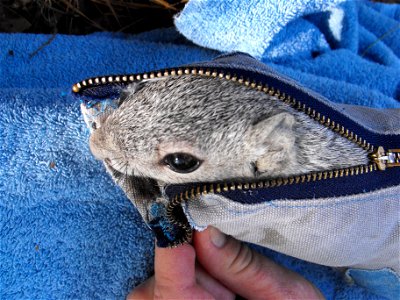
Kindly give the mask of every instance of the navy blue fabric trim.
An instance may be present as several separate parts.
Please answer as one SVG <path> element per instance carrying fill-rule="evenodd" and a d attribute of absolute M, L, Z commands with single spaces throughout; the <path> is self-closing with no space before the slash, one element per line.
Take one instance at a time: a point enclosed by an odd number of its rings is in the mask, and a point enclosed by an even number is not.
<path fill-rule="evenodd" d="M 120 97 L 121 91 L 129 84 L 123 83 L 110 83 L 106 84 L 100 84 L 86 88 L 82 89 L 81 91 L 76 94 L 76 96 L 82 99 L 96 100 L 100 101 L 106 99 L 116 99 Z"/>
<path fill-rule="evenodd" d="M 387 149 L 398 148 L 400 144 L 400 135 L 388 135 L 378 134 L 367 129 L 337 110 L 326 104 L 316 93 L 309 91 L 289 78 L 279 74 L 272 69 L 247 55 L 239 54 L 222 55 L 214 62 L 197 64 L 196 66 L 218 72 L 228 73 L 233 76 L 237 76 L 271 86 L 292 97 L 324 116 L 338 123 L 375 146 L 381 146 Z M 392 168 L 385 171 L 378 171 L 361 175 L 331 179 L 306 183 L 245 191 L 238 190 L 220 193 L 221 195 L 241 203 L 259 203 L 279 199 L 307 199 L 344 196 L 370 192 L 400 184 L 400 168 Z M 173 196 L 189 189 L 194 185 L 178 186 L 168 186 L 167 194 Z"/>
<path fill-rule="evenodd" d="M 240 77 L 254 81 L 261 84 L 265 84 L 295 98 L 303 104 L 348 129 L 374 146 L 382 146 L 386 149 L 398 148 L 400 144 L 400 135 L 388 135 L 378 134 L 367 129 L 345 115 L 340 111 L 327 104 L 327 100 L 301 86 L 289 78 L 280 74 L 248 55 L 237 53 L 220 56 L 216 61 L 189 65 L 185 67 L 196 67 Z M 221 193 L 226 197 L 242 203 L 256 203 L 278 199 L 305 199 L 325 197 L 337 197 L 372 191 L 400 184 L 400 168 L 392 168 L 383 172 L 379 171 L 350 177 L 338 178 L 294 185 L 290 185 L 249 191 L 233 191 Z M 78 96 L 103 99 L 118 96 L 123 85 L 110 83 L 83 89 Z M 167 188 L 167 195 L 171 197 L 192 187 L 191 183 L 184 185 L 172 185 Z"/>
<path fill-rule="evenodd" d="M 248 55 L 238 54 L 228 54 L 221 57 L 213 62 L 194 64 L 186 67 L 194 66 L 238 76 L 238 77 L 249 78 L 259 83 L 266 84 L 280 91 L 297 99 L 297 100 L 327 117 L 366 140 L 373 145 L 378 146 L 382 146 L 386 149 L 399 147 L 400 141 L 399 135 L 380 135 L 370 131 L 360 125 L 340 112 L 334 109 L 319 99 L 316 93 L 309 91 L 292 80 L 282 75 Z M 110 99 L 118 98 L 122 89 L 128 84 L 126 83 L 113 83 L 101 84 L 101 83 L 96 86 L 92 86 L 87 88 L 83 88 L 76 96 L 82 99 L 86 98 L 95 100 Z M 236 64 L 237 60 L 242 64 Z"/>
<path fill-rule="evenodd" d="M 171 223 L 166 216 L 166 210 L 165 206 L 161 203 L 156 202 L 151 205 L 150 212 L 153 218 L 148 224 L 154 233 L 156 237 L 157 246 L 164 248 L 170 246 L 174 242 L 185 236 L 185 232 L 183 228 L 176 224 Z M 186 224 L 188 228 L 189 226 L 187 220 L 184 216 L 183 211 L 181 206 L 176 207 L 174 212 L 176 217 L 182 224 Z"/>
<path fill-rule="evenodd" d="M 324 198 L 329 197 L 340 197 L 369 192 L 398 185 L 400 184 L 400 168 L 390 168 L 384 171 L 376 171 L 365 174 L 346 177 L 342 177 L 324 180 L 289 185 L 264 188 L 259 188 L 251 190 L 237 190 L 219 193 L 223 196 L 233 201 L 245 204 L 255 204 L 273 200 L 286 199 L 291 200 Z M 171 185 L 166 188 L 166 194 L 171 198 L 178 194 L 194 187 L 196 189 L 199 184 L 193 183 L 194 184 L 175 185 Z M 208 186 L 210 184 L 204 183 L 200 184 Z"/>
<path fill-rule="evenodd" d="M 358 124 L 354 121 L 326 104 L 316 97 L 315 98 L 315 93 L 301 87 L 290 79 L 277 73 L 266 66 L 264 67 L 268 72 L 269 74 L 250 69 L 243 69 L 242 66 L 234 68 L 228 64 L 207 63 L 195 65 L 205 69 L 209 69 L 218 72 L 228 73 L 246 79 L 248 78 L 262 84 L 266 84 L 279 90 L 283 93 L 290 95 L 308 107 L 327 117 L 366 140 L 371 144 L 377 146 L 382 146 L 386 149 L 389 149 L 399 147 L 400 141 L 400 135 L 380 135 L 370 131 Z"/>

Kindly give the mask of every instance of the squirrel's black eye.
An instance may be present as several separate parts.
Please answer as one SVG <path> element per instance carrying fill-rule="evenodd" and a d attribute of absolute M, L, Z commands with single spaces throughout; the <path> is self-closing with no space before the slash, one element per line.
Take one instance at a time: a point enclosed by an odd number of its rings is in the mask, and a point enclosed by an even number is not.
<path fill-rule="evenodd" d="M 175 153 L 167 155 L 164 159 L 163 162 L 167 165 L 174 171 L 178 173 L 189 173 L 194 171 L 200 166 L 201 162 L 200 160 L 193 156 L 189 154 L 183 153 Z"/>

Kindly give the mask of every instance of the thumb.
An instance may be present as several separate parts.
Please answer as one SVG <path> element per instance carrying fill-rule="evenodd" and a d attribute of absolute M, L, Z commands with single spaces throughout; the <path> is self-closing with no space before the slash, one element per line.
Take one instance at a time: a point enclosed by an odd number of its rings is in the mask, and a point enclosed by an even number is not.
<path fill-rule="evenodd" d="M 215 228 L 211 227 L 202 232 L 196 232 L 194 238 L 194 246 L 196 250 L 197 258 L 200 263 L 208 273 L 223 284 L 232 291 L 246 298 L 257 299 L 323 299 L 322 294 L 309 282 L 297 274 L 283 267 L 278 265 L 271 260 L 261 255 L 240 242 L 231 237 L 225 235 Z"/>

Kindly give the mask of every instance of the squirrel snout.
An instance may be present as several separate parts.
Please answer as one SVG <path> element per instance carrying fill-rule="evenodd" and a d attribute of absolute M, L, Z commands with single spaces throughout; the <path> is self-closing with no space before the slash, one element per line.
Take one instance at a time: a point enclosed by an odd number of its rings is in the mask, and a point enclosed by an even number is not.
<path fill-rule="evenodd" d="M 103 160 L 107 158 L 107 154 L 105 148 L 105 140 L 103 136 L 102 138 L 101 132 L 97 131 L 94 131 L 91 135 L 89 139 L 89 146 L 91 151 L 95 158 L 99 160 Z"/>

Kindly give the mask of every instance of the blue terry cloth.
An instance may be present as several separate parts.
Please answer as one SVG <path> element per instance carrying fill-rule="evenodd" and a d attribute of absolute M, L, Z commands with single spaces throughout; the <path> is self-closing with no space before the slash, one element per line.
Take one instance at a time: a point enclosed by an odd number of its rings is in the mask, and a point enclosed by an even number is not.
<path fill-rule="evenodd" d="M 201 46 L 227 52 L 238 51 L 247 53 L 257 58 L 261 58 L 265 50 L 270 44 L 274 36 L 291 21 L 295 20 L 300 16 L 314 13 L 324 11 L 346 0 L 333 0 L 323 1 L 307 0 L 273 1 L 269 0 L 245 1 L 192 0 L 186 6 L 183 11 L 175 20 L 175 24 L 181 33 Z"/>
<path fill-rule="evenodd" d="M 1 80 L 0 87 L 22 87 L 31 88 L 62 87 L 68 90 L 73 83 L 87 77 L 104 75 L 111 73 L 133 73 L 174 66 L 200 60 L 206 60 L 216 55 L 213 51 L 199 49 L 193 45 L 189 45 L 179 41 L 182 37 L 172 30 L 163 30 L 159 33 L 154 31 L 154 40 L 144 34 L 136 36 L 108 33 L 97 33 L 87 36 L 67 36 L 57 35 L 53 37 L 48 35 L 0 34 L 0 47 L 2 51 L 0 55 L 2 63 L 0 71 Z M 170 42 L 157 41 L 162 37 L 168 37 Z M 168 44 L 168 49 L 163 48 Z"/>
<path fill-rule="evenodd" d="M 399 275 L 389 269 L 375 270 L 366 270 L 350 269 L 346 271 L 346 276 L 351 280 L 356 282 L 360 285 L 372 290 L 377 291 L 382 295 L 386 296 L 390 299 L 398 299 L 400 294 Z"/>
<path fill-rule="evenodd" d="M 129 290 L 147 278 L 152 273 L 153 249 L 153 236 L 131 204 L 111 180 L 100 163 L 95 161 L 89 151 L 87 143 L 88 133 L 79 109 L 79 103 L 74 102 L 69 92 L 71 84 L 87 77 L 113 73 L 137 72 L 207 60 L 215 56 L 216 52 L 194 46 L 172 31 L 158 31 L 135 36 L 102 33 L 85 36 L 67 36 L 57 35 L 52 41 L 48 35 L 0 34 L 0 216 L 0 299 L 124 299 Z M 328 299 L 379 299 L 361 287 L 349 286 L 334 269 L 308 263 L 266 250 L 258 249 L 280 263 L 300 273 L 316 285 Z"/>
<path fill-rule="evenodd" d="M 263 0 L 224 2 L 213 0 L 191 0 L 175 20 L 176 28 L 190 40 L 202 46 L 225 52 L 236 51 L 243 51 L 322 94 L 330 100 L 336 102 L 386 108 L 400 107 L 400 21 L 399 17 L 400 5 L 377 4 L 361 1 L 324 1 L 320 0 L 284 1 Z"/>
<path fill-rule="evenodd" d="M 109 73 L 135 72 L 184 64 L 200 60 L 210 60 L 216 53 L 187 44 L 173 29 L 135 36 L 103 33 L 84 36 L 68 36 L 58 35 L 47 45 L 43 44 L 52 37 L 47 35 L 13 34 L 0 34 L 0 253 L 0 299 L 123 299 L 131 289 L 151 275 L 153 266 L 153 236 L 131 203 L 109 177 L 101 163 L 93 158 L 88 148 L 88 133 L 80 111 L 79 103 L 70 95 L 71 84 L 86 77 Z M 170 38 L 173 42 L 160 41 L 160 36 Z"/>

